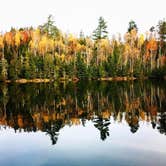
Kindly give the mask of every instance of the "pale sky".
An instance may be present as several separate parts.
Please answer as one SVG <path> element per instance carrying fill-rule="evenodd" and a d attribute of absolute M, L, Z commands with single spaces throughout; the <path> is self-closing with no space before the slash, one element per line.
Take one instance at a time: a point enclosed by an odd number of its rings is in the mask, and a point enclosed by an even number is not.
<path fill-rule="evenodd" d="M 131 19 L 136 22 L 140 32 L 142 33 L 149 29 L 152 26 L 157 24 L 160 19 L 166 18 L 166 0 L 0 0 L 0 32 L 3 31 L 4 32 L 8 30 L 12 27 L 16 28 L 30 26 L 36 27 L 40 24 L 44 23 L 49 14 L 53 15 L 57 26 L 64 32 L 78 34 L 82 29 L 86 35 L 91 35 L 92 31 L 96 28 L 98 21 L 99 16 L 103 16 L 108 24 L 108 28 L 110 35 L 120 32 L 121 34 L 125 33 L 128 27 L 128 23 Z"/>

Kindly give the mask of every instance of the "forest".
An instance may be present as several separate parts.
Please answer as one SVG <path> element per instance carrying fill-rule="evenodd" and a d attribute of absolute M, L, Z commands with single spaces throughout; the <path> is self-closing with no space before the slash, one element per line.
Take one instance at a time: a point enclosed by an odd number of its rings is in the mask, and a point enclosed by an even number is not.
<path fill-rule="evenodd" d="M 159 21 L 157 25 L 152 27 L 144 34 L 140 34 L 136 23 L 132 20 L 130 21 L 126 32 L 123 36 L 119 34 L 118 36 L 109 37 L 107 27 L 107 23 L 102 16 L 98 21 L 98 25 L 91 36 L 85 36 L 82 30 L 79 36 L 63 33 L 55 24 L 55 23 L 51 14 L 45 23 L 35 28 L 31 27 L 18 29 L 12 28 L 9 32 L 1 33 L 0 36 L 0 81 L 4 81 L 9 80 L 14 81 L 20 79 L 42 79 L 57 80 L 61 79 L 66 80 L 75 80 L 86 79 L 90 80 L 95 79 L 108 79 L 120 77 L 127 78 L 166 78 L 166 23 L 165 19 Z"/>

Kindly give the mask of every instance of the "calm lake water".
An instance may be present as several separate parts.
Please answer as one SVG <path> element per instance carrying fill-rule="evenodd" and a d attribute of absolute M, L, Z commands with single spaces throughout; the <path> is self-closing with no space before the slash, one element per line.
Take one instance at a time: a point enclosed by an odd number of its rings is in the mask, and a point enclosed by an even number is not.
<path fill-rule="evenodd" d="M 88 82 L 84 82 L 64 84 L 65 83 L 43 84 L 26 84 L 22 85 L 16 84 L 0 84 L 0 165 L 3 166 L 64 166 L 109 166 L 113 165 L 124 166 L 138 166 L 142 165 L 159 166 L 166 166 L 166 82 L 163 81 L 153 82 L 148 81 L 142 82 L 135 81 L 134 83 L 130 82 Z"/>

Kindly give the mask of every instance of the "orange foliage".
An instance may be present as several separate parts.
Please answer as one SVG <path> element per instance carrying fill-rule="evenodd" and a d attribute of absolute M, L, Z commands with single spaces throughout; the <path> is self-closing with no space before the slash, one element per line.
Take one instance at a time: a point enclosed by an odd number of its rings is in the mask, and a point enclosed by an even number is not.
<path fill-rule="evenodd" d="M 29 41 L 30 39 L 30 33 L 27 31 L 21 31 L 21 40 L 23 44 Z"/>
<path fill-rule="evenodd" d="M 154 51 L 158 50 L 157 49 L 157 42 L 153 37 L 147 44 L 146 46 L 147 50 Z"/>

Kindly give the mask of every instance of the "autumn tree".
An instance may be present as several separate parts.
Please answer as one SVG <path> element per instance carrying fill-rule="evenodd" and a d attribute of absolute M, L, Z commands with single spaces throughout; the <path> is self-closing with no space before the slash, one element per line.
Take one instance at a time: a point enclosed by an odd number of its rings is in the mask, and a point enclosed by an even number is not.
<path fill-rule="evenodd" d="M 129 32 L 126 33 L 124 38 L 125 40 L 124 58 L 124 63 L 127 67 L 129 64 L 129 73 L 131 76 L 132 78 L 134 75 L 134 70 L 136 67 L 134 66 L 137 59 L 139 59 L 139 50 L 136 43 L 137 43 L 138 38 L 137 29 L 133 28 L 135 29 L 133 29 Z"/>
<path fill-rule="evenodd" d="M 12 28 L 10 31 L 0 35 L 0 70 L 1 80 L 9 79 L 32 78 L 48 78 L 53 79 L 61 77 L 66 80 L 69 79 L 85 78 L 96 79 L 105 77 L 128 76 L 135 77 L 151 75 L 157 69 L 160 74 L 158 75 L 165 75 L 166 53 L 166 23 L 164 19 L 158 23 L 158 29 L 152 26 L 145 36 L 143 34 L 139 35 L 137 25 L 133 20 L 129 22 L 128 32 L 125 35 L 124 40 L 121 40 L 121 37 L 114 36 L 110 39 L 108 36 L 107 23 L 102 16 L 99 18 L 97 27 L 94 31 L 91 37 L 86 37 L 82 30 L 79 37 L 69 34 L 62 33 L 57 27 L 54 22 L 52 15 L 47 18 L 47 22 L 35 28 L 22 28 L 18 29 Z"/>
<path fill-rule="evenodd" d="M 151 72 L 154 67 L 155 59 L 156 58 L 157 44 L 156 40 L 152 37 L 148 42 L 147 45 L 147 49 L 148 53 L 147 51 L 148 56 L 150 56 L 150 66 Z"/>

